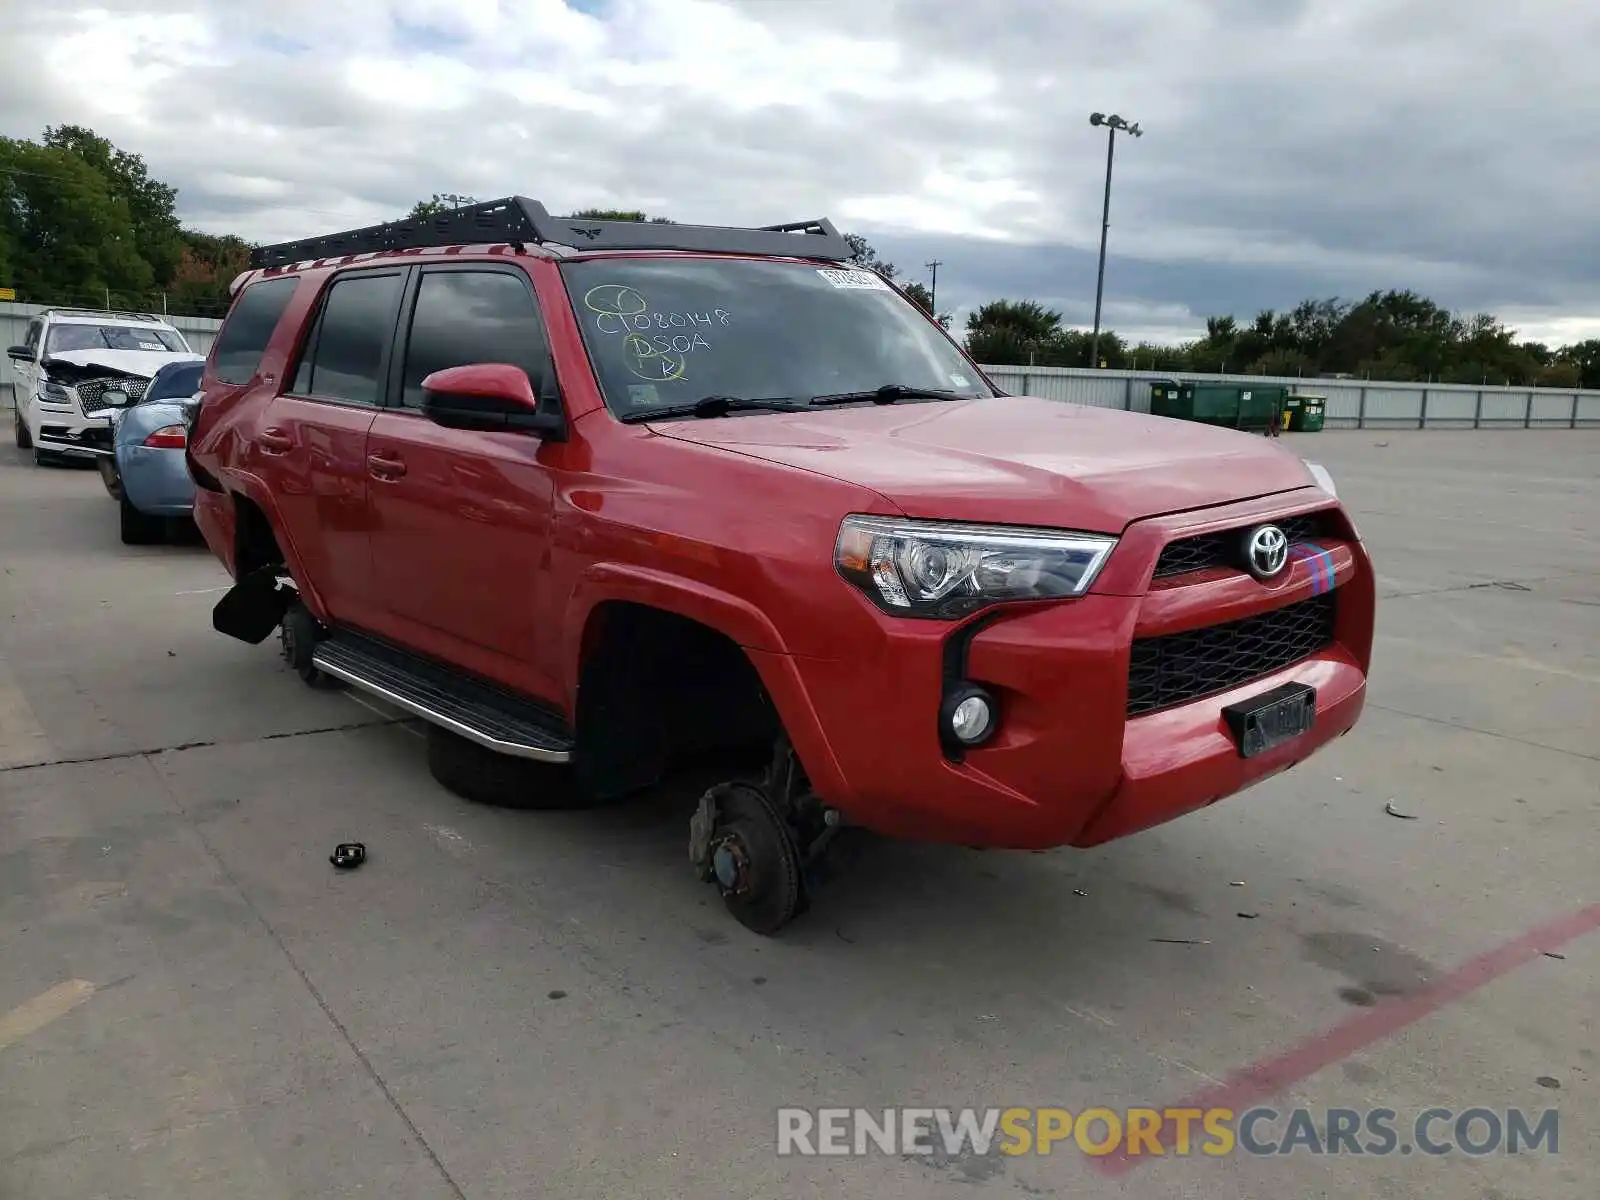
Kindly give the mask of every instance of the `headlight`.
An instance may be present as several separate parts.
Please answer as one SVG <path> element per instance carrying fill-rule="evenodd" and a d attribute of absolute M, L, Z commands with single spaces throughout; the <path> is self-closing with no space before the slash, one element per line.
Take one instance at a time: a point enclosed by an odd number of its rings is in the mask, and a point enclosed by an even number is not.
<path fill-rule="evenodd" d="M 73 401 L 71 395 L 64 386 L 50 381 L 42 381 L 40 388 L 40 399 L 47 402 L 61 404 L 69 404 Z"/>
<path fill-rule="evenodd" d="M 956 618 L 998 602 L 1073 597 L 1087 590 L 1117 542 L 1113 537 L 1035 529 L 959 525 L 852 515 L 843 522 L 836 545 L 836 570 L 886 612 L 896 615 L 941 619 Z"/>
<path fill-rule="evenodd" d="M 1306 460 L 1302 460 L 1320 487 L 1331 495 L 1337 496 L 1336 488 L 1330 473 L 1320 464 Z"/>

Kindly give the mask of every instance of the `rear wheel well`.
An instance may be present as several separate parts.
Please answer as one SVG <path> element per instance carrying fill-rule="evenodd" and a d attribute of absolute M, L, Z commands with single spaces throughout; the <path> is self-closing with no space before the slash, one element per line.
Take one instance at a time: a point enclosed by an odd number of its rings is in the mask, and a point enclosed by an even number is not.
<path fill-rule="evenodd" d="M 235 578 L 239 580 L 264 567 L 284 565 L 285 560 L 270 522 L 265 513 L 255 502 L 245 496 L 235 495 Z"/>
<path fill-rule="evenodd" d="M 603 797 L 617 796 L 655 784 L 681 762 L 712 757 L 759 769 L 770 757 L 782 724 L 753 664 L 736 641 L 707 625 L 671 612 L 629 602 L 604 603 L 591 614 L 584 631 L 576 714 L 576 767 L 584 787 Z"/>

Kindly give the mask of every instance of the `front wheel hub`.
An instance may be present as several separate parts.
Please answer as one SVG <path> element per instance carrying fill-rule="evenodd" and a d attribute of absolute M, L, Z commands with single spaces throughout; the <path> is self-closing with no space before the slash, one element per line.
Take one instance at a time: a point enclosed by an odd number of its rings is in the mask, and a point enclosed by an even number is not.
<path fill-rule="evenodd" d="M 719 885 L 725 893 L 737 893 L 745 886 L 748 863 L 748 854 L 736 838 L 729 837 L 719 842 L 714 849 L 712 860 L 713 870 Z"/>

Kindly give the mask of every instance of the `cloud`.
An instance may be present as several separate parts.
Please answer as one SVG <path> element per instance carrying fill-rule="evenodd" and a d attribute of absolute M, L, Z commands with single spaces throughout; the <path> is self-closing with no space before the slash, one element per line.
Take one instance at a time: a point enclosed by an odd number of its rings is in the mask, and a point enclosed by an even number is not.
<path fill-rule="evenodd" d="M 1037 297 L 1079 324 L 1091 319 L 1106 147 L 1088 112 L 1121 112 L 1147 135 L 1117 139 L 1105 316 L 1132 337 L 1192 335 L 1206 314 L 1286 307 L 1308 296 L 1358 296 L 1375 288 L 1411 287 L 1461 311 L 1493 310 L 1552 341 L 1600 333 L 1599 90 L 1591 83 L 1600 9 L 1588 0 L 1455 0 L 993 0 L 985 5 L 943 0 L 261 0 L 60 0 L 11 13 L 0 49 L 0 133 L 35 138 L 46 124 L 78 122 L 145 156 L 154 173 L 180 187 L 180 213 L 195 226 L 274 241 L 388 218 L 433 192 L 536 195 L 557 210 L 593 205 L 634 207 L 691 221 L 766 223 L 824 214 L 867 235 L 914 278 L 938 257 L 940 300 L 965 309 L 994 296 Z"/>

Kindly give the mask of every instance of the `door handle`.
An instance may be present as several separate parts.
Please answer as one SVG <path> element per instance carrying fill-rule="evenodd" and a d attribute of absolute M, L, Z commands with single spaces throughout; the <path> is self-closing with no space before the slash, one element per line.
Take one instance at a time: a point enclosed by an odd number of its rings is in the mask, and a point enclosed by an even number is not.
<path fill-rule="evenodd" d="M 368 454 L 367 460 L 369 471 L 375 476 L 381 479 L 394 479 L 403 476 L 407 469 L 404 461 L 397 457 L 378 453 Z"/>
<path fill-rule="evenodd" d="M 262 430 L 257 437 L 257 443 L 264 452 L 271 454 L 283 454 L 292 449 L 292 441 L 282 430 L 273 427 Z"/>

